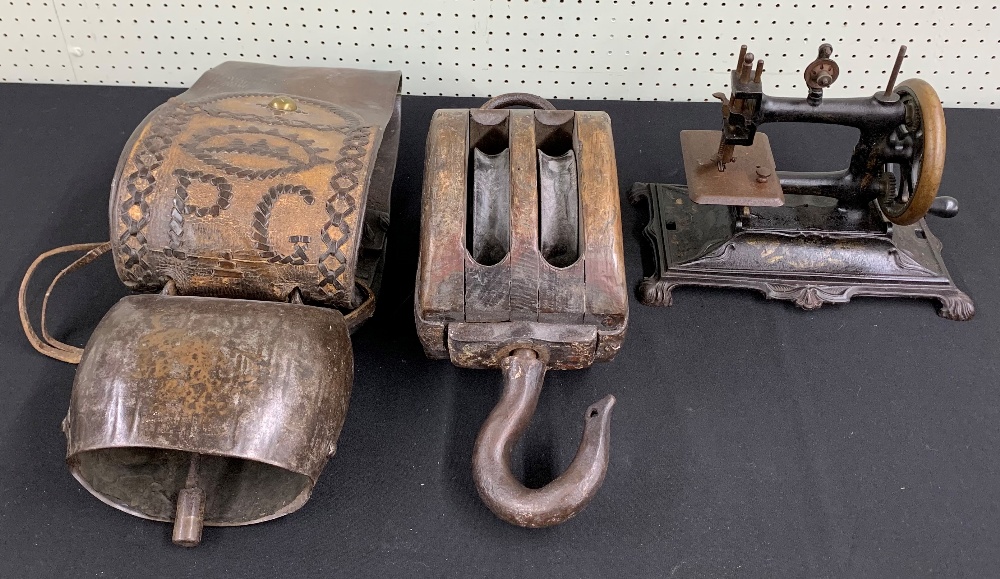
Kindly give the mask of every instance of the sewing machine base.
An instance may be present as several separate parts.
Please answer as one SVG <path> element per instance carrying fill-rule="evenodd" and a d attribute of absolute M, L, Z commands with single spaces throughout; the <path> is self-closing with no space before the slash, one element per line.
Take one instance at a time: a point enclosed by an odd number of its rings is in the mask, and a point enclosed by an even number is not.
<path fill-rule="evenodd" d="M 634 204 L 644 197 L 648 204 L 650 220 L 643 232 L 654 248 L 656 273 L 642 281 L 638 297 L 646 306 L 671 306 L 673 288 L 685 285 L 759 289 L 769 299 L 789 299 L 805 310 L 817 309 L 825 303 L 846 303 L 854 296 L 936 298 L 941 304 L 938 314 L 947 319 L 964 321 L 974 317 L 974 302 L 953 283 L 941 256 L 942 243 L 932 235 L 923 219 L 913 226 L 889 225 L 875 207 L 844 211 L 827 198 L 788 195 L 785 207 L 755 207 L 747 214 L 740 208 L 722 205 L 697 205 L 689 199 L 686 186 L 636 183 L 629 198 Z"/>

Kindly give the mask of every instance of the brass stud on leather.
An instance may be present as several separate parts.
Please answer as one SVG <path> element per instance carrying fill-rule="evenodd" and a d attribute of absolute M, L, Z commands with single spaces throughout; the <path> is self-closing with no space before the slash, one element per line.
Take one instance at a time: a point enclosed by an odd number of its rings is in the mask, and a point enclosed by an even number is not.
<path fill-rule="evenodd" d="M 278 96 L 271 100 L 268 106 L 275 111 L 288 112 L 293 112 L 297 110 L 297 104 L 292 98 L 285 96 Z"/>

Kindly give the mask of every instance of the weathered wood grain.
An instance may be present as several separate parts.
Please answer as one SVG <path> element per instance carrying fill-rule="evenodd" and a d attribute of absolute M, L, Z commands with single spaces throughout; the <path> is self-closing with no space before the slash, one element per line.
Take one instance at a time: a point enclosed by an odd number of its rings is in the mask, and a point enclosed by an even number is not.
<path fill-rule="evenodd" d="M 498 367 L 500 360 L 516 348 L 534 348 L 550 368 L 581 368 L 614 357 L 621 345 L 627 324 L 628 304 L 623 258 L 621 219 L 611 127 L 607 114 L 564 111 L 511 110 L 505 117 L 494 111 L 437 111 L 429 135 L 425 177 L 420 268 L 415 309 L 419 335 L 429 357 L 450 356 L 454 364 L 466 367 Z M 468 251 L 467 217 L 470 151 L 481 143 L 490 155 L 509 148 L 510 224 L 510 253 L 493 265 L 478 263 Z M 560 268 L 549 263 L 541 253 L 539 151 L 555 158 L 572 149 L 576 166 L 577 224 L 560 224 L 560 233 L 578 231 L 578 257 L 570 264 Z M 573 180 L 560 180 L 561 188 Z M 465 282 L 460 286 L 456 283 L 457 275 Z"/>
<path fill-rule="evenodd" d="M 432 119 L 427 144 L 423 190 L 420 259 L 416 295 L 420 317 L 434 321 L 464 321 L 465 309 L 464 268 L 465 254 L 466 192 L 469 112 L 465 109 L 437 110 Z"/>
<path fill-rule="evenodd" d="M 538 283 L 540 256 L 538 242 L 537 162 L 536 155 L 534 110 L 513 110 L 510 117 L 511 183 L 511 269 L 510 294 L 511 320 L 538 321 Z"/>

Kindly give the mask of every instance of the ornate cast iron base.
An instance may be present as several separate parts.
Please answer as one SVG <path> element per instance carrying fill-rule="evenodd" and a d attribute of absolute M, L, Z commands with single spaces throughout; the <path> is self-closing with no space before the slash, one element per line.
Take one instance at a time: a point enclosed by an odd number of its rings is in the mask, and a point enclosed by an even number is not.
<path fill-rule="evenodd" d="M 639 298 L 645 305 L 671 306 L 673 288 L 682 285 L 692 285 L 758 289 L 768 298 L 790 300 L 808 311 L 829 303 L 847 303 L 853 296 L 912 297 L 937 299 L 941 304 L 938 314 L 952 320 L 970 320 L 974 314 L 973 301 L 953 283 L 941 256 L 942 243 L 932 235 L 923 219 L 913 226 L 896 226 L 885 221 L 877 210 L 867 208 L 855 210 L 838 208 L 832 198 L 787 195 L 784 207 L 753 207 L 749 212 L 742 208 L 720 205 L 697 205 L 690 200 L 685 186 L 636 183 L 631 191 L 630 202 L 647 199 L 650 219 L 643 232 L 654 248 L 657 272 L 640 283 Z"/>

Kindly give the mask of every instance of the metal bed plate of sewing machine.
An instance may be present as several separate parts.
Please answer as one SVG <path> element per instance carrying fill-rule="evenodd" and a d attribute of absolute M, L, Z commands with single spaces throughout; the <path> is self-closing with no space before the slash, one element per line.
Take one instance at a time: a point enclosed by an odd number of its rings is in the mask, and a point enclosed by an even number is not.
<path fill-rule="evenodd" d="M 633 202 L 646 198 L 651 218 L 643 233 L 653 246 L 656 263 L 655 272 L 640 284 L 640 299 L 648 305 L 671 306 L 674 287 L 688 285 L 757 289 L 771 299 L 791 300 L 804 309 L 815 309 L 826 303 L 846 303 L 854 296 L 917 297 L 937 299 L 941 304 L 940 315 L 950 319 L 969 319 L 974 312 L 970 298 L 956 287 L 942 260 L 940 241 L 932 235 L 923 219 L 913 226 L 901 226 L 874 219 L 871 212 L 846 212 L 838 210 L 828 198 L 787 194 L 784 208 L 754 207 L 746 215 L 734 206 L 693 204 L 686 186 L 636 183 L 630 195 Z"/>
<path fill-rule="evenodd" d="M 715 157 L 718 152 L 720 131 L 702 130 L 681 131 L 681 138 L 685 172 L 689 177 L 689 192 L 691 200 L 700 204 L 737 205 L 744 206 L 780 206 L 784 204 L 784 195 L 775 173 L 775 163 L 767 136 L 760 133 L 753 145 L 735 151 L 735 159 L 726 171 L 718 171 Z"/>

